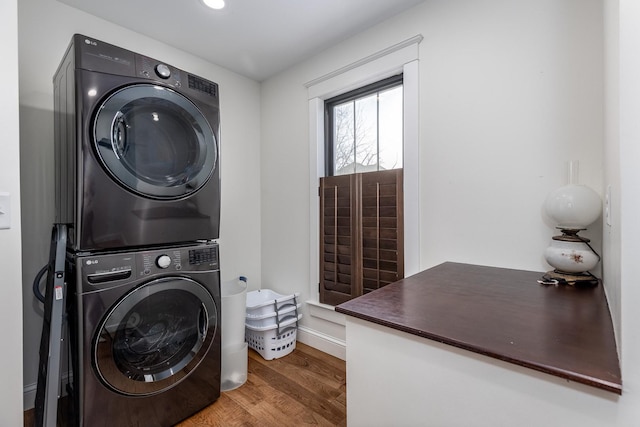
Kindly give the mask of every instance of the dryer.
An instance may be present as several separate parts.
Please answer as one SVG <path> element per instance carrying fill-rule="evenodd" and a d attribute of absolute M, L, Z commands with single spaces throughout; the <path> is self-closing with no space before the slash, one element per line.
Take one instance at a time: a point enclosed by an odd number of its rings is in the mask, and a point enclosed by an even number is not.
<path fill-rule="evenodd" d="M 136 426 L 157 427 L 174 425 L 214 402 L 220 395 L 220 283 L 217 244 L 199 244 L 191 246 L 97 254 L 70 254 L 69 258 L 75 290 L 71 307 L 73 378 L 72 392 L 77 425 L 95 427 Z"/>
<path fill-rule="evenodd" d="M 218 84 L 154 59 L 76 33 L 54 77 L 54 112 L 56 171 L 56 222 L 70 225 L 69 243 L 72 250 L 83 251 L 144 247 L 219 238 L 220 194 L 220 172 L 219 163 L 220 117 Z"/>

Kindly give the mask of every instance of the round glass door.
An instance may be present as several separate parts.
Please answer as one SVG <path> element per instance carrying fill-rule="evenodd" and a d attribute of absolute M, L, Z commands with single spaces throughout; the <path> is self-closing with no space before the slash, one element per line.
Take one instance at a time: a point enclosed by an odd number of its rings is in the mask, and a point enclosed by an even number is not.
<path fill-rule="evenodd" d="M 141 84 L 123 88 L 110 95 L 98 109 L 94 122 L 94 142 L 97 153 L 107 171 L 119 182 L 133 192 L 153 198 L 166 199 L 183 197 L 198 190 L 205 184 L 216 166 L 217 154 L 217 143 L 215 135 L 204 115 L 190 100 L 172 89 L 150 84 Z"/>
<path fill-rule="evenodd" d="M 217 327 L 217 313 L 215 303 L 210 293 L 199 283 L 187 278 L 166 278 L 149 282 L 128 294 L 114 306 L 101 323 L 94 338 L 93 351 L 94 366 L 103 383 L 117 393 L 135 396 L 144 396 L 159 393 L 172 387 L 192 372 L 209 350 Z"/>

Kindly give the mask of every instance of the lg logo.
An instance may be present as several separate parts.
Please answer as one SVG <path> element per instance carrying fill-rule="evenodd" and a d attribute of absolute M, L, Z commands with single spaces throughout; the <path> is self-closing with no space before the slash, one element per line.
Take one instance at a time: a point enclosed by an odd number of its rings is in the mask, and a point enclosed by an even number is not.
<path fill-rule="evenodd" d="M 86 262 L 86 266 L 87 264 L 88 266 L 98 264 L 99 261 L 97 260 L 87 260 Z"/>
<path fill-rule="evenodd" d="M 97 42 L 87 39 L 85 39 L 85 44 L 91 45 L 93 46 L 97 46 Z"/>

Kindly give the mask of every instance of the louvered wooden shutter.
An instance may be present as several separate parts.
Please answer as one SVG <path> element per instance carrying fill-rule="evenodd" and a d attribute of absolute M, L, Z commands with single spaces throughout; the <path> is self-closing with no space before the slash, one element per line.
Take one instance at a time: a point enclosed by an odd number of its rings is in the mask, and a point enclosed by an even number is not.
<path fill-rule="evenodd" d="M 400 279 L 404 276 L 402 201 L 402 169 L 320 178 L 320 301 L 327 304 L 336 305 Z"/>
<path fill-rule="evenodd" d="M 360 174 L 360 214 L 362 266 L 362 282 L 363 294 L 379 288 L 396 281 L 404 277 L 403 210 L 402 169 L 391 170 Z"/>
<path fill-rule="evenodd" d="M 320 301 L 327 304 L 337 305 L 361 294 L 361 287 L 357 280 L 357 242 L 358 236 L 354 234 L 358 227 L 356 174 L 320 178 L 320 209 L 321 213 L 320 228 Z"/>

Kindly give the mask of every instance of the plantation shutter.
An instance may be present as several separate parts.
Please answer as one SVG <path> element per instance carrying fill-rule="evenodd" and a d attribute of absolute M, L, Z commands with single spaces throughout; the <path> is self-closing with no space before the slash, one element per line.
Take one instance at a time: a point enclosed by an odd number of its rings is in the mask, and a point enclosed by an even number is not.
<path fill-rule="evenodd" d="M 362 263 L 362 285 L 364 294 L 394 282 L 404 277 L 404 262 L 403 224 L 402 169 L 391 170 L 360 174 L 360 216 Z"/>
<path fill-rule="evenodd" d="M 326 177 L 320 178 L 320 302 L 332 305 L 336 305 L 376 289 L 403 278 L 404 274 L 402 202 L 402 169 Z"/>
<path fill-rule="evenodd" d="M 361 284 L 356 280 L 358 264 L 357 260 L 358 238 L 355 234 L 358 228 L 357 195 L 356 174 L 320 178 L 320 302 L 332 305 L 336 305 L 349 300 L 361 294 Z"/>

